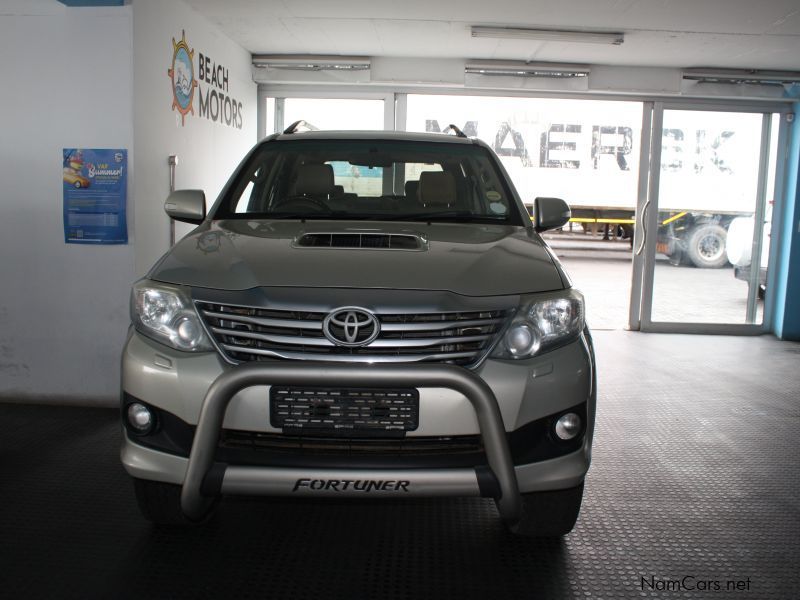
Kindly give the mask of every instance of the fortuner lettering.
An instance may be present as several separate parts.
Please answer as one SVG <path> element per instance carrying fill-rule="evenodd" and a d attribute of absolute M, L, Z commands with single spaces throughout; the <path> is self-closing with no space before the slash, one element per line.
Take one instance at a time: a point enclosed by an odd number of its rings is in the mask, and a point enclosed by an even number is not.
<path fill-rule="evenodd" d="M 368 493 L 374 491 L 401 491 L 407 493 L 409 492 L 410 481 L 400 480 L 351 480 L 347 479 L 341 480 L 328 480 L 300 478 L 296 482 L 292 491 L 295 492 L 302 488 L 307 488 L 314 491 L 329 490 L 337 492 L 351 490 Z"/>

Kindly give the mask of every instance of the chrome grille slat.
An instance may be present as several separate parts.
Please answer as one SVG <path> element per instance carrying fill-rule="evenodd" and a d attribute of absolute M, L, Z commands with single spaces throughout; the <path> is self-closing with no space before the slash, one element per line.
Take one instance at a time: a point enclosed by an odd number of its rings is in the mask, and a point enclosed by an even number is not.
<path fill-rule="evenodd" d="M 197 301 L 198 311 L 220 350 L 230 362 L 240 362 L 269 359 L 304 360 L 317 360 L 337 362 L 446 362 L 468 366 L 476 363 L 488 352 L 512 311 L 506 310 L 477 310 L 458 312 L 442 312 L 399 314 L 393 313 L 375 313 L 381 326 L 378 337 L 365 346 L 346 347 L 335 344 L 323 334 L 323 322 L 328 313 L 298 310 L 283 310 L 222 304 Z"/>
<path fill-rule="evenodd" d="M 483 341 L 491 337 L 491 334 L 483 335 L 458 337 L 434 338 L 388 339 L 379 339 L 372 342 L 368 347 L 373 348 L 423 348 L 437 345 L 467 343 Z M 249 339 L 258 340 L 280 344 L 293 344 L 311 346 L 320 346 L 333 348 L 337 347 L 326 338 L 318 338 L 294 336 L 281 336 L 212 327 L 212 332 L 231 337 L 243 337 Z"/>
<path fill-rule="evenodd" d="M 389 356 L 369 355 L 370 362 L 408 362 L 439 361 L 473 357 L 474 353 L 468 352 L 465 353 L 431 354 L 419 355 Z M 227 351 L 235 353 L 244 353 L 267 357 L 300 360 L 319 359 L 319 356 L 296 352 L 287 352 L 257 349 L 228 345 L 220 346 Z M 342 355 L 328 355 L 323 358 L 327 361 L 336 362 L 364 362 L 368 356 L 353 354 Z"/>
<path fill-rule="evenodd" d="M 381 330 L 387 332 L 404 331 L 428 331 L 467 327 L 475 327 L 493 325 L 502 323 L 504 319 L 482 319 L 478 320 L 450 321 L 423 323 L 386 323 L 381 325 Z"/>
<path fill-rule="evenodd" d="M 210 331 L 223 335 L 233 337 L 243 337 L 249 339 L 258 340 L 280 344 L 291 344 L 335 348 L 334 344 L 324 337 L 312 337 L 290 336 L 271 335 L 246 331 L 225 329 L 212 327 Z"/>
<path fill-rule="evenodd" d="M 305 329 L 322 331 L 322 320 L 316 321 L 293 320 L 281 319 L 274 319 L 253 317 L 231 313 L 223 313 L 204 310 L 203 315 L 210 317 L 269 327 L 283 327 L 299 329 Z"/>

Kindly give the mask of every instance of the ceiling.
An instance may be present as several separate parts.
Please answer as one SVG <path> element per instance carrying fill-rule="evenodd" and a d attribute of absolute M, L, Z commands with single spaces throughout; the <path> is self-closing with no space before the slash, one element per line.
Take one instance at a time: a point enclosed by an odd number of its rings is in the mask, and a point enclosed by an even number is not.
<path fill-rule="evenodd" d="M 800 70 L 800 2 L 796 0 L 484 0 L 478 3 L 473 0 L 406 0 L 389 2 L 372 0 L 184 0 L 252 54 L 293 54 L 517 60 L 656 67 L 711 67 L 757 69 Z M 593 30 L 625 33 L 625 42 L 620 46 L 580 43 L 471 38 L 470 25 Z"/>

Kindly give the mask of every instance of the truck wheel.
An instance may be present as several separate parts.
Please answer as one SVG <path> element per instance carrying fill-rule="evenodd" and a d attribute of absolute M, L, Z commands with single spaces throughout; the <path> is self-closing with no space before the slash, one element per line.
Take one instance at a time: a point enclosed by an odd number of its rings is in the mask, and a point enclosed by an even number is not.
<path fill-rule="evenodd" d="M 539 537 L 557 537 L 567 534 L 573 529 L 578 517 L 582 501 L 583 482 L 578 487 L 562 490 L 527 493 L 522 494 L 522 514 L 519 522 L 510 528 L 513 533 L 520 536 Z"/>
<path fill-rule="evenodd" d="M 182 511 L 180 503 L 181 486 L 155 481 L 138 479 L 134 479 L 134 487 L 138 505 L 141 512 L 144 517 L 155 524 L 166 525 L 189 526 L 208 519 L 213 513 L 216 504 L 216 500 L 210 503 L 205 517 L 200 521 L 194 521 L 187 518 Z"/>
<path fill-rule="evenodd" d="M 699 268 L 720 268 L 729 263 L 725 251 L 727 234 L 726 229 L 715 223 L 704 223 L 696 226 L 689 233 L 686 245 L 686 252 L 692 264 Z"/>

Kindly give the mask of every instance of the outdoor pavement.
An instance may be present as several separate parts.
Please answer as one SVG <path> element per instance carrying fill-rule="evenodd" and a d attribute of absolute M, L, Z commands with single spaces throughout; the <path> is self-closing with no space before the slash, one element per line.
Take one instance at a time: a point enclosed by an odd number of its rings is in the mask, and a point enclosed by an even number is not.
<path fill-rule="evenodd" d="M 582 233 L 550 232 L 545 238 L 562 262 L 575 287 L 583 292 L 586 300 L 587 320 L 593 330 L 607 330 L 627 328 L 632 272 L 632 248 L 629 240 L 604 240 L 600 237 Z M 697 269 L 692 267 L 671 265 L 664 255 L 658 255 L 654 281 L 653 321 L 666 322 L 731 323 L 744 324 L 746 316 L 747 284 L 734 278 L 732 266 L 719 269 Z M 763 302 L 758 302 L 757 324 L 762 321 Z"/>

